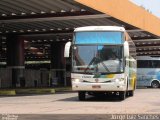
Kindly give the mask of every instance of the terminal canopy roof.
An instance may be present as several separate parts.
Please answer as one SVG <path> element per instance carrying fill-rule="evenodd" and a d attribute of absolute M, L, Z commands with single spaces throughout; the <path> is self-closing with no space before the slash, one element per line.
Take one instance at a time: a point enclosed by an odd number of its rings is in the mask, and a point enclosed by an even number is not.
<path fill-rule="evenodd" d="M 89 26 L 121 26 L 125 27 L 125 28 L 135 43 L 137 50 L 137 55 L 141 55 L 160 56 L 160 35 L 147 29 L 142 29 L 142 26 L 134 25 L 128 21 L 117 16 L 112 12 L 107 12 L 104 8 L 104 10 L 99 8 L 98 4 L 94 6 L 91 2 L 100 1 L 98 0 L 93 1 L 91 0 L 0 0 L 0 30 L 1 42 L 0 46 L 2 48 L 0 52 L 1 56 L 0 60 L 2 61 L 6 59 L 6 36 L 10 34 L 15 34 L 24 39 L 25 44 L 25 48 L 26 60 L 46 60 L 50 59 L 51 54 L 50 50 L 50 46 L 51 42 L 62 41 L 66 42 L 72 40 L 72 35 L 73 31 L 76 27 Z M 130 2 L 129 1 L 129 5 L 133 5 L 137 7 L 135 11 L 140 9 L 140 11 L 145 11 L 144 9 L 137 6 Z M 110 0 L 102 0 L 102 2 L 111 4 Z M 115 5 L 120 3 L 115 0 L 111 0 Z M 147 15 L 153 16 L 150 12 Z M 131 14 L 134 14 L 134 11 L 131 11 Z M 124 0 L 123 4 L 128 1 Z"/>

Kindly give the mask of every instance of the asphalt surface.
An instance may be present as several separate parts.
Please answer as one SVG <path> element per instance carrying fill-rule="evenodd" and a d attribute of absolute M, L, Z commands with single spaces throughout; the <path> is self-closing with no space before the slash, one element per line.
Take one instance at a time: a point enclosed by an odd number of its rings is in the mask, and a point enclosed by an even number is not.
<path fill-rule="evenodd" d="M 121 101 L 118 98 L 118 96 L 105 96 L 98 98 L 93 97 L 89 96 L 88 97 L 85 101 L 80 101 L 79 102 L 78 97 L 76 92 L 62 92 L 50 95 L 40 95 L 24 96 L 4 97 L 0 97 L 0 114 L 5 115 L 14 115 L 25 114 L 29 115 L 27 116 L 24 115 L 25 120 L 29 120 L 29 116 L 39 117 L 38 119 L 42 118 L 46 115 L 54 120 L 60 120 L 60 117 L 65 119 L 73 118 L 77 118 L 77 120 L 81 119 L 79 118 L 85 119 L 82 117 L 88 116 L 93 119 L 96 120 L 95 117 L 97 117 L 97 119 L 101 119 L 103 113 L 103 117 L 106 117 L 106 115 L 119 114 L 160 114 L 160 89 L 137 89 L 134 96 L 132 97 L 127 97 L 125 100 Z M 56 116 L 60 116 L 58 117 L 54 117 Z"/>

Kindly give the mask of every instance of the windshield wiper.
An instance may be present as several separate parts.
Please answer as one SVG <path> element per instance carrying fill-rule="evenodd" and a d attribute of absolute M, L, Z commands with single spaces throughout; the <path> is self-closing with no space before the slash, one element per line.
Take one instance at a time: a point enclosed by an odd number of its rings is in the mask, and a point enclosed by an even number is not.
<path fill-rule="evenodd" d="M 87 67 L 84 71 L 84 73 L 88 72 L 86 71 L 89 70 L 90 65 L 93 63 L 95 63 L 95 58 L 97 57 L 94 57 L 90 62 Z"/>
<path fill-rule="evenodd" d="M 88 64 L 87 68 L 84 70 L 84 73 L 86 73 L 90 66 L 90 65 L 92 65 L 92 64 L 94 65 L 95 64 L 97 65 L 98 63 L 101 63 L 107 72 L 110 72 L 106 65 L 104 63 L 100 58 L 95 57 L 90 61 L 90 63 Z M 95 63 L 93 64 L 93 63 Z M 96 72 L 97 72 L 97 71 Z"/>

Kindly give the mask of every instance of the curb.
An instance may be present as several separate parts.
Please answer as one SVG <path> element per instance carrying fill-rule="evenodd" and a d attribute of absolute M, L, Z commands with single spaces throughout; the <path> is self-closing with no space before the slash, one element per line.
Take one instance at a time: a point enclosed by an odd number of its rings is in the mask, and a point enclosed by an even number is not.
<path fill-rule="evenodd" d="M 71 87 L 59 87 L 57 88 L 25 88 L 11 89 L 0 89 L 0 96 L 11 96 L 20 95 L 35 94 L 35 95 L 38 94 L 55 94 L 57 92 L 71 92 L 72 91 Z"/>
<path fill-rule="evenodd" d="M 61 88 L 55 88 L 55 92 L 71 92 L 72 90 L 72 88 L 70 87 L 63 87 Z"/>
<path fill-rule="evenodd" d="M 15 90 L 17 95 L 22 94 L 54 94 L 55 93 L 55 89 L 49 88 L 37 88 L 39 89 L 35 88 L 36 89 L 33 88 L 31 89 L 17 89 Z"/>
<path fill-rule="evenodd" d="M 12 96 L 16 95 L 16 91 L 14 90 L 0 90 L 0 96 Z"/>
<path fill-rule="evenodd" d="M 51 88 L 30 88 L 32 89 L 27 88 L 25 89 L 10 89 L 12 90 L 8 89 L 7 90 L 5 89 L 1 89 L 0 92 L 0 96 L 10 96 L 21 95 L 24 94 L 22 95 L 29 94 L 54 94 L 55 93 L 55 89 Z"/>

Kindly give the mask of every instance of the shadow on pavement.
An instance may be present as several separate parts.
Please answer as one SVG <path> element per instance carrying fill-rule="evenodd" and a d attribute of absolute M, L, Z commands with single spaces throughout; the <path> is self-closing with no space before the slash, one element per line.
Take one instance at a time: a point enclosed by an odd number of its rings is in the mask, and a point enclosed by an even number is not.
<path fill-rule="evenodd" d="M 78 96 L 65 98 L 66 99 L 60 99 L 56 101 L 63 101 L 68 102 L 66 101 L 71 102 L 120 102 L 124 100 L 120 100 L 118 96 L 119 95 L 105 95 L 97 97 L 87 95 L 86 100 L 84 101 L 80 101 L 78 100 Z M 128 98 L 127 96 L 126 99 Z"/>

